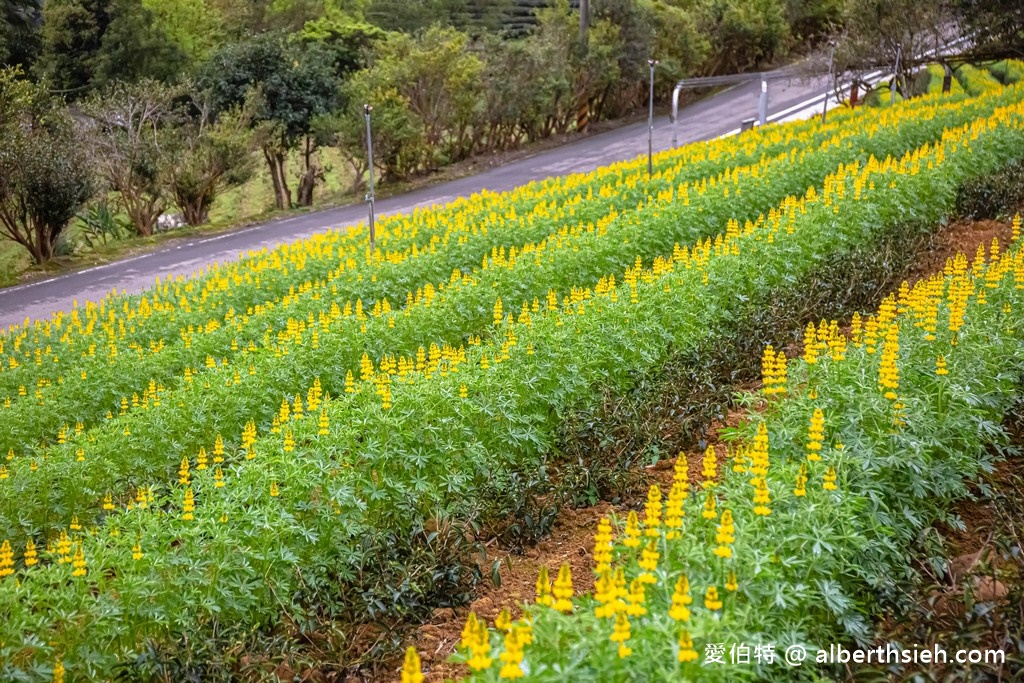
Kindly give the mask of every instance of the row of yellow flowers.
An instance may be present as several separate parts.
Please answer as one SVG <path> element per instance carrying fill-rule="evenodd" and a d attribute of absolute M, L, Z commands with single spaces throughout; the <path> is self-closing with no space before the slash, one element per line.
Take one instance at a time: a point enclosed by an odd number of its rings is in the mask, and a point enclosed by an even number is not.
<path fill-rule="evenodd" d="M 504 318 L 494 337 L 466 346 L 428 346 L 422 354 L 383 353 L 352 368 L 351 390 L 330 399 L 316 394 L 314 381 L 286 406 L 272 403 L 278 429 L 256 435 L 254 415 L 227 415 L 246 424 L 246 447 L 218 454 L 214 430 L 206 442 L 223 463 L 176 462 L 148 481 L 133 473 L 131 510 L 122 501 L 96 524 L 66 535 L 75 550 L 82 550 L 84 576 L 45 553 L 42 562 L 2 585 L 0 605 L 13 616 L 0 633 L 0 654 L 37 666 L 41 657 L 74 664 L 83 675 L 101 675 L 146 639 L 201 628 L 215 611 L 218 637 L 232 638 L 280 611 L 271 592 L 298 589 L 298 565 L 302 583 L 326 581 L 340 567 L 351 568 L 376 532 L 390 532 L 372 552 L 384 553 L 414 525 L 441 509 L 466 515 L 484 494 L 483 484 L 504 472 L 535 468 L 546 452 L 557 411 L 590 394 L 594 384 L 622 382 L 623 373 L 654 362 L 670 335 L 682 344 L 706 329 L 718 329 L 739 295 L 756 296 L 767 283 L 811 270 L 814 257 L 829 253 L 838 239 L 869 241 L 864 212 L 891 211 L 907 192 L 919 199 L 946 188 L 933 212 L 943 212 L 950 199 L 949 184 L 999 165 L 1020 138 L 1021 105 L 1013 105 L 972 124 L 946 132 L 940 142 L 895 159 L 848 165 L 801 198 L 790 198 L 761 219 L 655 261 L 652 268 L 631 267 L 622 278 L 604 277 L 595 288 L 580 287 L 544 306 L 539 300 L 512 316 L 496 305 L 485 314 Z M 738 520 L 714 530 L 724 549 L 737 548 L 745 530 Z M 639 558 L 657 572 L 665 558 L 642 542 Z M 571 584 L 562 580 L 552 599 L 565 601 Z M 63 629 L 62 614 L 77 614 L 77 629 Z M 774 489 L 763 504 L 771 517 L 778 504 Z M 658 517 L 676 519 L 677 506 Z M 366 579 L 348 572 L 346 582 Z"/>
<path fill-rule="evenodd" d="M 847 334 L 839 334 L 837 321 L 808 324 L 801 358 L 794 362 L 766 348 L 760 405 L 747 414 L 748 425 L 728 447 L 732 467 L 719 472 L 714 447 L 703 455 L 703 479 L 695 485 L 688 481 L 686 455 L 680 453 L 666 506 L 659 487 L 651 486 L 642 518 L 632 509 L 624 519 L 601 518 L 594 536 L 593 562 L 596 581 L 592 594 L 574 595 L 570 567 L 563 564 L 552 587 L 547 567 L 540 568 L 534 603 L 521 606 L 523 618 L 513 621 L 505 608 L 491 629 L 473 613 L 469 615 L 455 661 L 465 662 L 474 680 L 564 680 L 565 676 L 590 680 L 730 680 L 780 677 L 803 660 L 782 660 L 783 652 L 816 653 L 837 639 L 864 635 L 841 620 L 872 601 L 862 594 L 864 579 L 848 565 L 869 561 L 853 548 L 831 549 L 841 559 L 816 565 L 790 553 L 805 554 L 815 526 L 832 531 L 836 519 L 864 516 L 868 495 L 883 496 L 882 506 L 901 497 L 886 473 L 868 464 L 881 456 L 912 459 L 906 450 L 922 438 L 933 439 L 937 453 L 951 446 L 964 450 L 954 474 L 965 480 L 983 471 L 985 446 L 999 436 L 977 434 L 970 419 L 948 428 L 960 411 L 997 422 L 1022 390 L 1020 384 L 978 375 L 979 367 L 998 368 L 1002 373 L 1024 372 L 1024 251 L 1017 247 L 1004 255 L 995 239 L 988 250 L 980 246 L 971 264 L 963 253 L 948 261 L 943 271 L 887 297 L 872 317 L 855 316 Z M 820 587 L 780 602 L 772 584 L 818 580 Z M 921 514 L 926 525 L 949 500 L 926 501 L 919 497 L 907 514 Z M 407 651 L 402 680 L 421 680 L 415 645 Z M 842 609 L 816 610 L 813 600 L 828 601 L 841 585 L 846 591 Z M 913 528 L 891 560 L 895 571 L 910 563 L 907 545 L 918 529 Z M 772 610 L 804 617 L 796 630 L 781 630 L 786 618 L 764 618 Z M 980 409 L 971 398 L 988 391 L 1003 392 L 998 401 Z M 695 602 L 691 579 L 695 574 L 708 581 Z M 836 537 L 833 543 L 870 543 L 877 529 L 862 539 Z M 1021 244 L 1020 216 L 1014 217 L 1011 244 Z M 843 443 L 847 435 L 858 444 L 852 454 Z M 860 418 L 851 423 L 841 419 L 850 413 Z M 799 435 L 800 417 L 805 419 L 804 438 Z M 771 508 L 770 486 L 779 500 Z M 901 369 L 915 381 L 900 381 Z M 981 383 L 970 393 L 962 385 Z M 947 473 L 919 475 L 928 480 Z M 770 568 L 760 564 L 771 553 Z"/>

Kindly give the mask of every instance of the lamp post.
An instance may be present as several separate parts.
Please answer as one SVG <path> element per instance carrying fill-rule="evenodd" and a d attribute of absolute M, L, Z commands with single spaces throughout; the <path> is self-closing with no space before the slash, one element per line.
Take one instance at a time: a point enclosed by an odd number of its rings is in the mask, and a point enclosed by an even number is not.
<path fill-rule="evenodd" d="M 829 62 L 829 66 L 828 89 L 825 94 L 823 105 L 822 118 L 822 123 L 825 123 L 826 119 L 828 100 L 831 92 L 835 91 L 834 60 L 835 46 L 834 42 L 831 46 Z"/>
<path fill-rule="evenodd" d="M 652 58 L 648 60 L 650 70 L 649 93 L 649 107 L 648 130 L 648 173 L 649 179 L 653 174 L 653 102 L 654 96 L 653 92 L 654 86 L 654 72 L 655 68 L 660 62 Z"/>
<path fill-rule="evenodd" d="M 367 142 L 368 174 L 368 192 L 366 196 L 366 200 L 369 208 L 369 242 L 371 259 L 375 248 L 375 226 L 374 203 L 375 199 L 374 192 L 373 165 L 372 137 L 371 132 L 371 114 L 373 107 L 368 104 L 364 104 L 364 109 L 366 126 Z"/>

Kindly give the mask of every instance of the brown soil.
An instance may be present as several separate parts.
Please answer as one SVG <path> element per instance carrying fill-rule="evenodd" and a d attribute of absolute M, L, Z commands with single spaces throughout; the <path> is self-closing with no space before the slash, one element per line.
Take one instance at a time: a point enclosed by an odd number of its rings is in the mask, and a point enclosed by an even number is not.
<path fill-rule="evenodd" d="M 478 589 L 476 599 L 468 606 L 456 609 L 437 609 L 429 621 L 421 626 L 407 644 L 415 646 L 420 654 L 426 681 L 433 683 L 460 678 L 468 673 L 467 667 L 446 661 L 458 644 L 465 621 L 470 611 L 492 622 L 503 607 L 509 607 L 514 619 L 521 612 L 520 605 L 534 598 L 536 578 L 540 567 L 545 564 L 553 577 L 564 562 L 571 566 L 575 590 L 580 593 L 590 590 L 593 584 L 592 567 L 593 534 L 599 519 L 614 513 L 620 515 L 642 507 L 643 496 L 615 505 L 605 502 L 586 508 L 561 510 L 550 536 L 520 556 L 500 549 L 494 557 L 502 560 L 500 587 L 485 581 Z M 909 283 L 942 270 L 947 260 L 962 251 L 971 259 L 979 245 L 989 246 L 994 236 L 1005 246 L 1012 230 L 1009 222 L 989 221 L 955 221 L 937 234 L 933 249 L 921 255 L 908 279 Z M 978 529 L 989 528 L 993 512 L 981 503 L 967 502 L 957 507 L 969 530 L 951 536 L 962 536 L 961 554 L 970 555 L 981 550 L 985 539 L 979 537 Z M 709 430 L 709 443 L 714 445 L 721 467 L 727 460 L 726 445 L 720 442 L 721 429 L 736 427 L 743 419 L 744 411 L 731 411 L 723 424 L 715 422 Z M 675 460 L 670 458 L 645 469 L 645 478 L 649 484 L 658 484 L 665 492 L 671 485 Z M 700 481 L 702 452 L 686 452 L 690 481 Z M 975 571 L 985 564 L 967 561 L 967 571 Z M 400 659 L 389 669 L 394 672 L 394 680 L 399 680 Z M 987 584 L 980 591 L 1001 590 L 1001 585 Z M 760 383 L 736 388 L 737 390 L 756 391 Z M 798 355 L 801 348 L 787 349 L 787 355 Z"/>
<path fill-rule="evenodd" d="M 1012 227 L 1010 222 L 987 220 L 974 221 L 966 220 L 959 220 L 953 222 L 936 234 L 936 238 L 931 250 L 919 255 L 907 283 L 912 285 L 919 279 L 942 271 L 947 260 L 955 257 L 957 253 L 962 252 L 967 256 L 968 262 L 972 260 L 979 245 L 986 246 L 986 254 L 994 238 L 998 238 L 1001 246 L 1005 246 L 1010 239 Z"/>

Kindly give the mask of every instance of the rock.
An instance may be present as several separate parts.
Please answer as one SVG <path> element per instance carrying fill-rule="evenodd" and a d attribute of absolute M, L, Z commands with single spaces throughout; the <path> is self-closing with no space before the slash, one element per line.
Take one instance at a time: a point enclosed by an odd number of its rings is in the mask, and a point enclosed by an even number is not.
<path fill-rule="evenodd" d="M 478 615 L 490 614 L 493 609 L 493 602 L 490 597 L 484 596 L 471 603 L 470 610 Z"/>
<path fill-rule="evenodd" d="M 961 555 L 949 561 L 949 571 L 953 585 L 958 585 L 973 569 L 977 564 L 982 554 L 982 550 L 978 550 L 977 552 Z"/>
<path fill-rule="evenodd" d="M 454 618 L 455 614 L 451 608 L 437 608 L 433 610 L 431 620 L 437 622 L 442 622 Z"/>
<path fill-rule="evenodd" d="M 1008 589 L 1001 581 L 989 576 L 974 577 L 973 582 L 975 599 L 980 602 L 993 602 L 1004 598 L 1008 593 Z"/>

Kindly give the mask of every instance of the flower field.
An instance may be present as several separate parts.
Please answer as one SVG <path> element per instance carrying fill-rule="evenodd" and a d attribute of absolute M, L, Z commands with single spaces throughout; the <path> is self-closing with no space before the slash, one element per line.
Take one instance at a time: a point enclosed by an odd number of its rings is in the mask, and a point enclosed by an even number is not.
<path fill-rule="evenodd" d="M 476 571 L 472 544 L 529 509 L 530 480 L 545 482 L 557 457 L 558 427 L 568 413 L 630 383 L 674 353 L 729 339 L 778 290 L 815 276 L 839 255 L 870 248 L 887 229 L 906 224 L 928 231 L 951 213 L 959 186 L 1019 159 L 1024 148 L 1024 91 L 1012 86 L 979 96 L 924 97 L 890 108 L 765 129 L 658 155 L 651 180 L 641 160 L 381 220 L 376 253 L 368 253 L 363 230 L 333 231 L 155 286 L 140 296 L 117 295 L 6 332 L 0 343 L 0 614 L 0 678 L 88 680 L 171 670 L 202 678 L 228 677 L 240 651 L 262 636 L 294 640 L 331 623 L 340 651 L 361 623 L 414 619 L 461 596 Z M 908 544 L 988 461 L 983 447 L 1014 392 L 1012 367 L 1019 359 L 1024 260 L 1015 247 L 950 264 L 946 274 L 902 291 L 844 337 L 833 324 L 808 329 L 802 363 L 764 354 L 770 408 L 737 435 L 730 460 L 705 462 L 706 479 L 651 493 L 645 515 L 601 524 L 597 594 L 574 599 L 568 575 L 541 581 L 529 624 L 467 625 L 463 654 L 477 675 L 621 680 L 685 675 L 691 645 L 727 634 L 782 634 L 775 642 L 811 643 L 825 631 L 857 638 L 870 628 L 855 595 L 901 567 Z"/>

